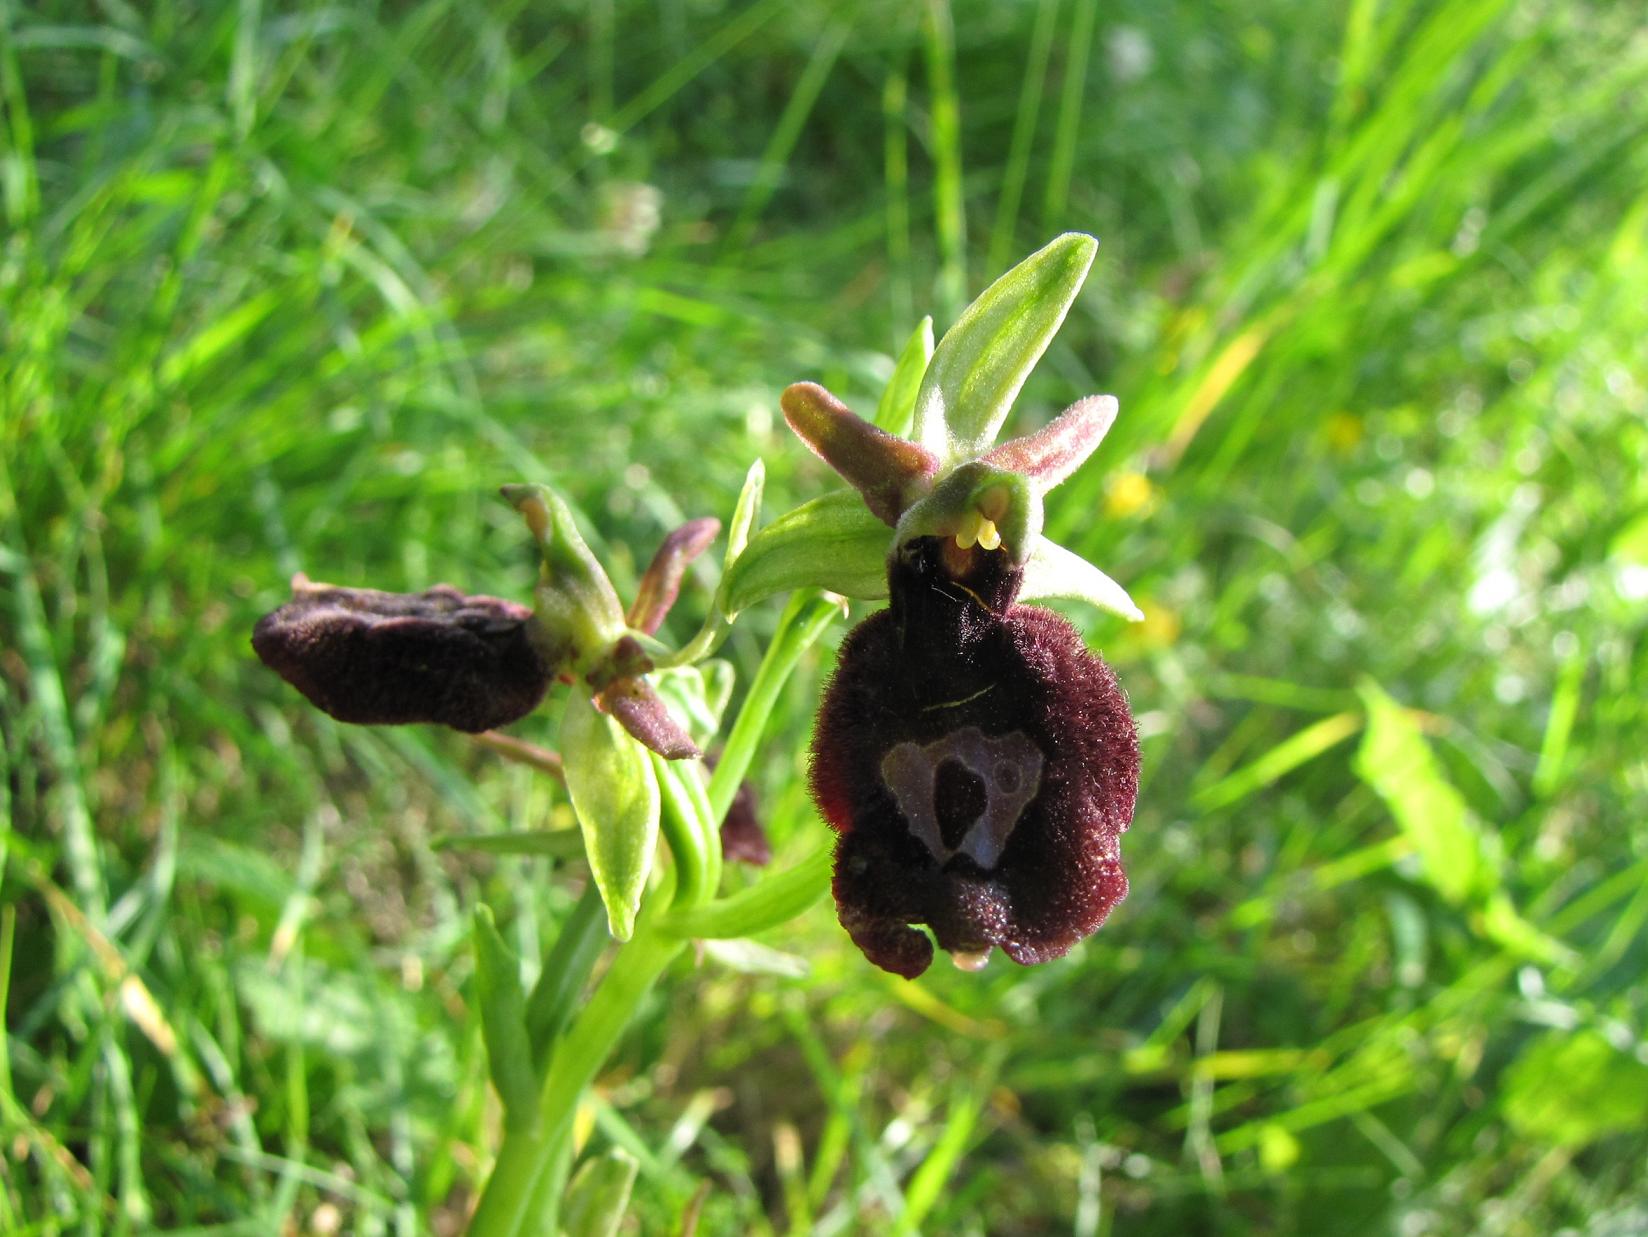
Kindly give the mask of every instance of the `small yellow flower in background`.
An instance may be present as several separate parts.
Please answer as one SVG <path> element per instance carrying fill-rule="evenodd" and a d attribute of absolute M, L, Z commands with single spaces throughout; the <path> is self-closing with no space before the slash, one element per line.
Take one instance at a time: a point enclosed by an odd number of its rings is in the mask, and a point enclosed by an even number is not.
<path fill-rule="evenodd" d="M 1141 605 L 1145 618 L 1131 630 L 1141 645 L 1147 648 L 1165 647 L 1174 643 L 1182 632 L 1182 623 L 1179 613 L 1170 607 L 1154 602 L 1146 601 Z"/>
<path fill-rule="evenodd" d="M 1353 413 L 1341 411 L 1333 414 L 1326 419 L 1325 428 L 1328 443 L 1339 454 L 1348 454 L 1361 442 L 1366 431 L 1363 418 Z"/>
<path fill-rule="evenodd" d="M 1124 518 L 1146 514 L 1156 506 L 1158 494 L 1154 485 L 1143 473 L 1129 471 L 1116 474 L 1110 481 L 1106 497 L 1106 513 L 1114 518 Z"/>

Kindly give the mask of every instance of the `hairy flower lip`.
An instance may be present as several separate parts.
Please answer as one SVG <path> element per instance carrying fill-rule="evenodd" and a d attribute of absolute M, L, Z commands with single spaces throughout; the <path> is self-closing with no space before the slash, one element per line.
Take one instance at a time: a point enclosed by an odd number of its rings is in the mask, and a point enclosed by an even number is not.
<path fill-rule="evenodd" d="M 811 782 L 815 800 L 838 837 L 834 889 L 841 923 L 873 963 L 905 977 L 919 975 L 931 962 L 933 944 L 911 924 L 927 924 L 940 948 L 973 961 L 997 946 L 1022 965 L 1058 957 L 1099 927 L 1127 890 L 1118 844 L 1131 819 L 1137 789 L 1138 745 L 1125 695 L 1110 670 L 1062 616 L 1015 601 L 1023 573 L 1004 553 L 973 548 L 956 555 L 951 541 L 930 537 L 911 540 L 896 553 L 889 569 L 892 604 L 849 632 L 821 707 L 812 750 Z M 969 837 L 991 813 L 945 820 L 938 781 L 920 781 L 911 751 L 973 761 L 966 771 L 986 778 L 986 796 L 1010 795 L 1033 778 L 1036 789 L 993 843 Z M 908 807 L 928 794 L 944 840 L 935 845 L 932 826 L 912 819 Z M 1008 756 L 1008 766 L 989 767 L 990 751 Z M 1011 758 L 1027 742 L 1035 758 Z"/>
<path fill-rule="evenodd" d="M 494 596 L 467 595 L 445 583 L 412 595 L 318 584 L 299 574 L 293 581 L 293 599 L 257 621 L 251 641 L 260 659 L 319 708 L 337 720 L 358 724 L 405 724 L 434 721 L 471 734 L 509 724 L 530 712 L 544 696 L 553 673 L 535 648 L 528 629 L 530 610 Z"/>

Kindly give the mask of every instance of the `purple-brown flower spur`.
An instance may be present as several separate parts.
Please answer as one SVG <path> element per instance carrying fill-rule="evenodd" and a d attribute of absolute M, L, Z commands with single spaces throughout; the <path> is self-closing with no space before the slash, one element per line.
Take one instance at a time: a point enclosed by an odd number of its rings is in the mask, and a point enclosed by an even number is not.
<path fill-rule="evenodd" d="M 474 734 L 518 720 L 536 707 L 553 676 L 530 642 L 527 624 L 532 612 L 519 605 L 489 596 L 468 596 L 446 584 L 413 595 L 313 584 L 299 575 L 292 600 L 258 621 L 251 640 L 259 657 L 320 709 L 338 720 L 357 724 L 439 723 Z"/>
<path fill-rule="evenodd" d="M 931 964 L 933 944 L 911 924 L 928 924 L 938 944 L 964 965 L 980 965 L 996 945 L 1022 965 L 1057 958 L 1099 927 L 1128 890 L 1118 844 L 1134 813 L 1140 750 L 1125 695 L 1111 671 L 1064 618 L 1039 607 L 1015 604 L 1021 578 L 1005 551 L 958 547 L 951 538 L 920 537 L 901 546 L 889 567 L 890 605 L 848 633 L 819 715 L 812 749 L 811 786 L 820 810 L 838 834 L 833 888 L 841 923 L 872 963 L 911 979 Z"/>

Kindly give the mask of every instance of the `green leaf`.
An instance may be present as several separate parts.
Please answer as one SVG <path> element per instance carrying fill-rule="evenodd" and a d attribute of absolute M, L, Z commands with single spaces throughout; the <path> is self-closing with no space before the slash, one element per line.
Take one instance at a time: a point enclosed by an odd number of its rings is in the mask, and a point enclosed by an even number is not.
<path fill-rule="evenodd" d="M 478 905 L 473 914 L 473 942 L 476 960 L 476 990 L 491 1076 L 511 1124 L 530 1123 L 538 1088 L 526 1026 L 525 996 L 521 985 L 519 961 L 498 932 L 489 906 Z"/>
<path fill-rule="evenodd" d="M 1578 965 L 1580 956 L 1562 941 L 1544 932 L 1520 914 L 1508 895 L 1501 890 L 1489 895 L 1473 925 L 1485 937 L 1513 955 L 1546 965 Z"/>
<path fill-rule="evenodd" d="M 741 891 L 701 906 L 668 914 L 659 921 L 660 929 L 680 936 L 703 939 L 729 939 L 754 935 L 796 918 L 820 898 L 829 887 L 833 862 L 831 846 L 825 846 L 791 869 L 767 877 Z"/>
<path fill-rule="evenodd" d="M 563 1207 L 562 1230 L 566 1237 L 614 1237 L 624 1218 L 639 1165 L 635 1157 L 622 1149 L 612 1148 L 599 1156 L 586 1160 L 577 1171 L 568 1185 Z"/>
<path fill-rule="evenodd" d="M 1043 536 L 1035 541 L 1026 567 L 1019 599 L 1026 602 L 1044 599 L 1071 599 L 1083 601 L 1133 622 L 1142 621 L 1145 616 L 1123 587 L 1102 571 L 1081 557 Z"/>
<path fill-rule="evenodd" d="M 575 858 L 585 853 L 581 835 L 572 829 L 558 828 L 469 834 L 443 834 L 432 837 L 429 848 L 434 851 L 467 851 L 497 855 L 545 856 L 555 858 Z"/>
<path fill-rule="evenodd" d="M 776 594 L 804 587 L 819 587 L 848 597 L 879 598 L 887 596 L 886 559 L 891 541 L 890 529 L 867 510 L 860 495 L 849 488 L 830 492 L 787 512 L 751 538 L 745 550 L 723 578 L 717 604 L 729 620 L 748 606 Z"/>
<path fill-rule="evenodd" d="M 1021 387 L 1061 325 L 1091 267 L 1098 244 L 1091 236 L 1067 232 L 1013 268 L 984 291 L 964 312 L 939 343 L 923 377 L 915 403 L 914 436 L 919 443 L 949 463 L 979 456 L 992 444 Z"/>
<path fill-rule="evenodd" d="M 894 435 L 908 436 L 913 418 L 917 394 L 934 351 L 933 319 L 927 315 L 920 322 L 907 341 L 896 363 L 894 371 L 880 399 L 874 421 L 878 427 Z"/>
<path fill-rule="evenodd" d="M 1490 891 L 1498 880 L 1488 860 L 1482 829 L 1459 792 L 1444 776 L 1432 752 L 1409 713 L 1370 679 L 1358 686 L 1367 711 L 1367 727 L 1356 758 L 1356 773 L 1385 800 L 1403 833 L 1419 855 L 1427 879 L 1449 903 L 1460 905 Z"/>
<path fill-rule="evenodd" d="M 559 734 L 568 791 L 583 833 L 587 857 L 605 905 L 612 935 L 620 941 L 629 940 L 655 853 L 660 813 L 660 794 L 648 752 L 625 732 L 617 721 L 597 711 L 585 693 L 575 692 L 569 701 Z"/>
<path fill-rule="evenodd" d="M 1587 1028 L 1569 1032 L 1550 1032 L 1530 1044 L 1506 1073 L 1503 1082 L 1503 1107 L 1507 1121 L 1528 1138 L 1566 1148 L 1577 1148 L 1610 1134 L 1648 1130 L 1648 1065 L 1615 1047 L 1599 1032 Z"/>

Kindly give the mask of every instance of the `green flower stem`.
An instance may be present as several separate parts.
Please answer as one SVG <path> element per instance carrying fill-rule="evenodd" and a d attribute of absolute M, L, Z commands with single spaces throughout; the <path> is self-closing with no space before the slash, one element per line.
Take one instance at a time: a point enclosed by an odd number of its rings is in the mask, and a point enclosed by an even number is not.
<path fill-rule="evenodd" d="M 809 908 L 829 887 L 833 865 L 833 845 L 826 844 L 791 869 L 763 877 L 758 883 L 725 897 L 696 907 L 675 909 L 660 919 L 660 929 L 686 938 L 729 939 L 755 935 L 795 918 Z"/>
<path fill-rule="evenodd" d="M 568 1153 L 571 1123 L 581 1097 L 656 980 L 686 945 L 681 939 L 657 932 L 646 916 L 630 942 L 619 953 L 585 1009 L 556 1046 L 539 1092 L 536 1121 L 517 1130 L 507 1130 L 491 1177 L 471 1223 L 470 1237 L 526 1237 L 555 1231 L 553 1217 L 570 1160 Z"/>
<path fill-rule="evenodd" d="M 710 780 L 707 796 L 711 819 L 717 823 L 724 818 L 752 760 L 779 693 L 804 652 L 841 612 L 840 602 L 829 600 L 816 589 L 796 591 L 787 605 Z"/>
<path fill-rule="evenodd" d="M 719 647 L 730 630 L 730 624 L 717 610 L 712 609 L 699 631 L 688 643 L 677 650 L 653 655 L 654 669 L 665 669 L 694 664 L 712 655 Z"/>
<path fill-rule="evenodd" d="M 561 929 L 554 945 L 545 957 L 539 977 L 528 1000 L 526 1018 L 528 1042 L 533 1046 L 534 1066 L 541 1071 L 557 1038 L 569 1020 L 577 1000 L 601 952 L 610 940 L 603 903 L 595 883 L 591 879 Z"/>
<path fill-rule="evenodd" d="M 719 881 L 719 839 L 708 837 L 705 825 L 708 815 L 698 768 L 691 762 L 672 762 L 651 754 L 660 789 L 661 809 L 661 827 L 677 867 L 675 905 L 694 906 L 713 895 Z"/>
<path fill-rule="evenodd" d="M 470 1226 L 471 1237 L 531 1237 L 556 1231 L 556 1217 L 572 1161 L 572 1123 L 578 1103 L 656 981 L 690 939 L 663 926 L 665 916 L 688 912 L 713 898 L 720 876 L 719 824 L 749 766 L 780 690 L 802 655 L 841 610 L 839 604 L 810 589 L 795 596 L 785 610 L 707 790 L 698 783 L 695 770 L 658 761 L 664 824 L 676 861 L 677 890 L 666 884 L 650 893 L 631 940 L 620 949 L 586 1006 L 557 1041 L 544 1034 L 563 1024 L 601 947 L 601 903 L 591 884 L 561 933 L 529 1002 L 527 1020 L 536 1044 L 552 1043 L 532 1119 L 505 1131 L 498 1157 Z M 800 885 L 818 884 L 811 865 Z M 780 898 L 786 905 L 803 899 Z"/>

